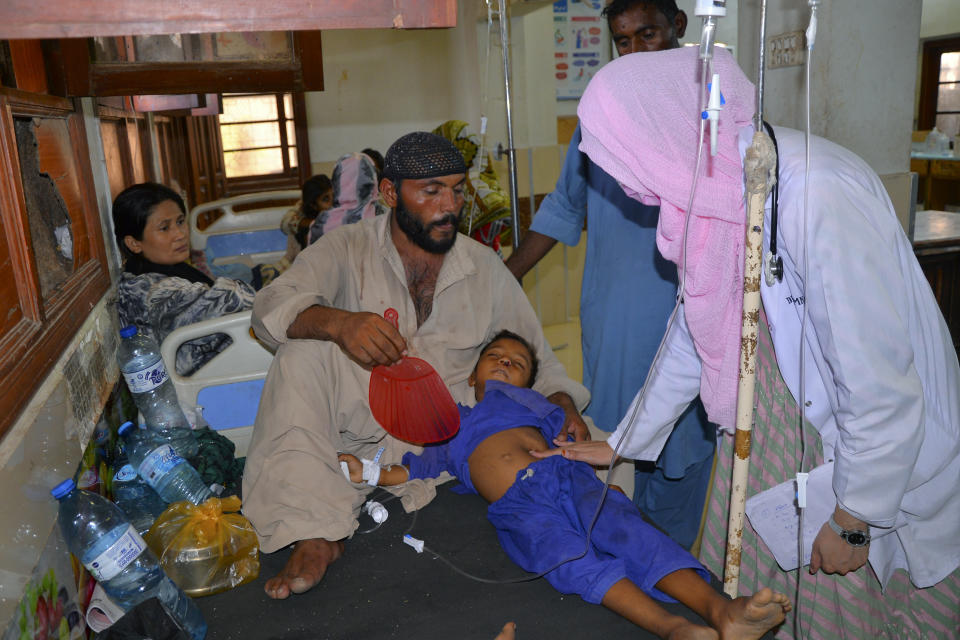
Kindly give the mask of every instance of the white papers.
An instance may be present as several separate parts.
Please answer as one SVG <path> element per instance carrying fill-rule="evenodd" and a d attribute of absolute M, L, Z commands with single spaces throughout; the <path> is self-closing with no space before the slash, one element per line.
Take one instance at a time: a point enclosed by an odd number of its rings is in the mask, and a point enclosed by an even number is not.
<path fill-rule="evenodd" d="M 799 516 L 796 500 L 796 480 L 790 480 L 749 498 L 746 502 L 746 514 L 753 528 L 773 554 L 780 567 L 786 571 L 797 568 Z M 807 507 L 804 514 L 803 549 L 803 565 L 809 565 L 814 540 L 836 506 L 836 498 L 832 487 L 833 461 L 813 469 L 810 473 L 807 485 Z M 870 526 L 871 537 L 878 538 L 890 533 L 904 524 L 902 515 L 898 515 L 897 525 L 891 528 L 878 529 Z"/>
<path fill-rule="evenodd" d="M 111 600 L 105 593 L 100 584 L 97 584 L 94 589 L 86 613 L 85 619 L 89 628 L 98 633 L 109 627 L 120 618 L 124 615 L 125 611 Z"/>

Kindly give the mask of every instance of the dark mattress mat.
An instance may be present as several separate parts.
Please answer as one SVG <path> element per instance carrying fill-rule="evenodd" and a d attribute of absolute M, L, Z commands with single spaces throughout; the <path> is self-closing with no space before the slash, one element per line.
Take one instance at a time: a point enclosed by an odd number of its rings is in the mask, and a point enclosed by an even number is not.
<path fill-rule="evenodd" d="M 437 498 L 415 516 L 404 512 L 397 498 L 386 503 L 391 516 L 378 530 L 348 539 L 344 556 L 330 566 L 323 581 L 311 591 L 280 601 L 270 600 L 263 591 L 264 581 L 280 572 L 291 552 L 290 547 L 272 554 L 261 554 L 261 572 L 257 580 L 230 591 L 196 600 L 209 625 L 207 640 L 243 639 L 274 640 L 353 639 L 373 640 L 401 638 L 492 640 L 506 621 L 517 622 L 517 640 L 565 638 L 655 638 L 602 606 L 585 603 L 578 595 L 561 595 L 542 579 L 514 584 L 485 584 L 462 576 L 427 551 L 421 554 L 402 542 L 402 535 L 413 524 L 412 534 L 466 572 L 489 579 L 511 579 L 525 574 L 505 556 L 486 517 L 486 504 L 479 496 L 453 494 L 453 482 L 438 487 Z M 663 605 L 671 612 L 702 623 L 696 615 L 678 603 Z M 373 524 L 365 515 L 361 521 L 361 529 Z M 385 498 L 390 495 L 377 491 L 375 495 Z"/>

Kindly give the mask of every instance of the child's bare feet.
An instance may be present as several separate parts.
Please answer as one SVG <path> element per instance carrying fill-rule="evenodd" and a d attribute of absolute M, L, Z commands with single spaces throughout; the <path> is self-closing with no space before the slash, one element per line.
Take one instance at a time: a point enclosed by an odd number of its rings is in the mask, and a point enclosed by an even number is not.
<path fill-rule="evenodd" d="M 514 622 L 507 622 L 504 626 L 501 631 L 494 640 L 514 640 L 515 636 L 516 626 Z"/>
<path fill-rule="evenodd" d="M 666 636 L 666 640 L 718 640 L 719 636 L 717 632 L 710 628 L 688 622 L 675 628 Z"/>
<path fill-rule="evenodd" d="M 716 626 L 722 640 L 757 640 L 769 630 L 783 621 L 786 613 L 792 608 L 787 596 L 765 587 L 751 596 L 741 597 L 727 602 Z"/>

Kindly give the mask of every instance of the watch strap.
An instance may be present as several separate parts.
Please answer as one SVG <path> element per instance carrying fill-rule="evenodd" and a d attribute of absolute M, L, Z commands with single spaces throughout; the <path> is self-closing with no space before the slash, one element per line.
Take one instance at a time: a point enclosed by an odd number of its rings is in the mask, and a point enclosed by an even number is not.
<path fill-rule="evenodd" d="M 868 531 L 858 529 L 850 530 L 845 529 L 838 524 L 835 520 L 833 514 L 831 514 L 827 523 L 832 530 L 846 542 L 852 546 L 860 547 L 868 545 L 871 541 L 871 537 Z M 854 536 L 854 540 L 861 537 L 864 539 L 862 543 L 850 541 L 851 536 Z"/>

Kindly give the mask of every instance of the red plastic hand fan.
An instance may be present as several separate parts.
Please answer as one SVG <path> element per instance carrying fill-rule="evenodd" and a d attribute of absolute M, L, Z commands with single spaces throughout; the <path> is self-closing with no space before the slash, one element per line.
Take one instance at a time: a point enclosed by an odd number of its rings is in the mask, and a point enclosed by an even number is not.
<path fill-rule="evenodd" d="M 372 414 L 379 424 L 390 434 L 400 439 L 417 444 L 426 444 L 445 440 L 453 436 L 459 429 L 460 417 L 455 403 L 448 389 L 436 371 L 424 360 L 413 357 L 405 357 L 391 366 L 376 366 L 371 374 L 369 389 L 369 401 Z M 398 329 L 398 312 L 391 308 L 385 311 L 384 317 Z"/>

